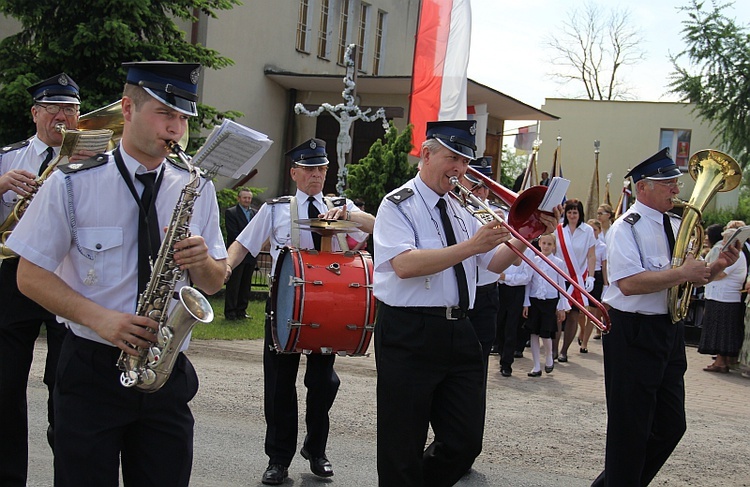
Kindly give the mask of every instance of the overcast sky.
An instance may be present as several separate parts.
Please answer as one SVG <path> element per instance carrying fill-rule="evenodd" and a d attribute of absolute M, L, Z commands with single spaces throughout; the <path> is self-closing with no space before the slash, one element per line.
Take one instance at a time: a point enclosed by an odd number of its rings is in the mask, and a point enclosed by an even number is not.
<path fill-rule="evenodd" d="M 562 87 L 548 74 L 554 69 L 550 62 L 552 54 L 544 45 L 545 36 L 556 32 L 574 9 L 584 10 L 585 0 L 471 0 L 472 28 L 471 51 L 468 73 L 469 78 L 493 88 L 537 108 L 542 108 L 545 98 L 568 97 L 580 97 L 583 85 L 578 81 Z M 689 5 L 690 0 L 630 0 L 621 3 L 609 0 L 594 0 L 607 13 L 614 7 L 628 8 L 631 13 L 632 25 L 640 29 L 644 41 L 643 46 L 647 59 L 636 66 L 625 68 L 623 75 L 636 99 L 647 101 L 676 101 L 675 96 L 666 94 L 669 74 L 672 70 L 668 57 L 668 53 L 676 54 L 684 49 L 681 31 L 686 14 L 678 11 L 676 7 Z M 750 0 L 737 0 L 733 6 L 723 12 L 743 26 L 750 24 Z M 705 1 L 710 7 L 710 0 Z"/>

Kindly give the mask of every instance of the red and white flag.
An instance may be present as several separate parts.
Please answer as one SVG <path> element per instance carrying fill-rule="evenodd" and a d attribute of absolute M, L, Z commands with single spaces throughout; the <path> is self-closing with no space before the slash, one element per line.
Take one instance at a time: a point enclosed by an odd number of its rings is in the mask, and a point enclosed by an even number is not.
<path fill-rule="evenodd" d="M 458 120 L 467 120 L 467 72 L 470 48 L 471 28 L 471 12 L 469 0 L 422 0 L 414 56 L 409 121 L 413 126 L 412 155 L 419 156 L 421 145 L 425 137 L 426 125 L 427 121 Z"/>

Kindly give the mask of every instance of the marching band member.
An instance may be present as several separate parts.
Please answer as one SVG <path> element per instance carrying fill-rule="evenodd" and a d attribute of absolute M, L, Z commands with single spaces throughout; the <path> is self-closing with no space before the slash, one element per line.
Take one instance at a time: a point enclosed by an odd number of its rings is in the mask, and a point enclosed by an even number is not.
<path fill-rule="evenodd" d="M 121 467 L 125 485 L 159 485 L 188 486 L 192 467 L 194 419 L 188 404 L 198 390 L 198 378 L 189 360 L 180 352 L 167 382 L 158 391 L 147 394 L 120 384 L 119 354 L 139 355 L 135 347 L 146 348 L 157 341 L 155 320 L 135 314 L 139 295 L 151 276 L 149 261 L 156 262 L 164 227 L 170 222 L 177 202 L 191 175 L 167 159 L 167 142 L 179 140 L 187 129 L 189 116 L 195 116 L 200 65 L 154 61 L 124 64 L 129 69 L 121 103 L 124 127 L 120 145 L 113 151 L 55 171 L 44 184 L 7 243 L 21 257 L 18 276 L 19 289 L 54 314 L 70 328 L 61 351 L 54 395 L 55 435 L 54 485 L 60 487 L 117 485 Z M 207 181 L 194 203 L 190 227 L 192 235 L 174 244 L 174 263 L 187 272 L 193 284 L 210 295 L 223 287 L 226 251 L 219 226 L 218 206 L 213 185 Z"/>
<path fill-rule="evenodd" d="M 606 237 L 609 286 L 603 298 L 610 307 L 611 331 L 602 338 L 603 345 L 606 399 L 608 416 L 606 442 L 605 468 L 591 486 L 646 486 L 651 482 L 679 442 L 686 429 L 684 375 L 687 367 L 683 322 L 673 323 L 668 312 L 668 288 L 688 282 L 703 286 L 739 258 L 739 245 L 721 253 L 711 265 L 687 255 L 682 266 L 672 268 L 670 262 L 680 222 L 667 213 L 673 206 L 673 198 L 679 194 L 681 172 L 669 156 L 668 149 L 664 149 L 633 168 L 625 177 L 631 177 L 638 195 L 635 204 L 614 222 Z"/>
<path fill-rule="evenodd" d="M 506 227 L 491 224 L 481 225 L 446 194 L 453 188 L 450 178 L 462 176 L 475 156 L 476 121 L 428 122 L 426 139 L 421 148 L 420 170 L 414 178 L 386 196 L 381 203 L 376 220 L 374 236 L 374 292 L 380 302 L 375 325 L 375 344 L 377 375 L 377 466 L 380 486 L 447 486 L 456 483 L 472 464 L 482 447 L 482 395 L 484 369 L 480 343 L 466 313 L 474 303 L 477 266 L 498 273 L 519 258 L 503 242 L 509 241 L 523 251 L 525 244 L 511 239 Z M 542 215 L 550 233 L 557 221 L 553 215 Z M 425 444 L 430 424 L 436 439 L 425 449 Z"/>
<path fill-rule="evenodd" d="M 347 219 L 361 224 L 360 230 L 354 230 L 346 234 L 358 242 L 365 241 L 374 224 L 374 217 L 358 209 L 351 200 L 342 198 L 331 201 L 333 207 L 329 209 L 322 193 L 329 162 L 326 153 L 324 140 L 311 139 L 286 153 L 293 163 L 290 173 L 297 186 L 295 197 L 281 197 L 265 203 L 229 248 L 228 272 L 240 263 L 248 252 L 256 258 L 265 241 L 271 239 L 272 276 L 280 253 L 284 247 L 320 250 L 321 235 L 298 227 L 293 221 L 299 218 Z M 298 414 L 296 380 L 301 354 L 282 354 L 275 351 L 270 316 L 267 312 L 265 328 L 264 365 L 264 401 L 266 424 L 265 452 L 270 462 L 262 477 L 262 483 L 268 485 L 281 485 L 288 476 L 288 468 L 294 456 L 297 444 Z M 331 477 L 334 473 L 333 468 L 325 453 L 329 429 L 329 411 L 334 402 L 340 382 L 334 368 L 335 354 L 316 354 L 307 354 L 307 364 L 304 382 L 307 388 L 306 415 L 307 432 L 300 453 L 309 463 L 311 472 L 320 477 Z M 332 250 L 339 250 L 339 239 L 333 238 Z M 266 308 L 270 312 L 270 300 Z"/>
<path fill-rule="evenodd" d="M 47 351 L 44 379 L 49 391 L 48 406 L 48 440 L 53 448 L 54 423 L 52 394 L 60 350 L 66 331 L 66 327 L 56 321 L 54 315 L 21 293 L 17 286 L 18 258 L 8 258 L 0 267 L 0 293 L 5 300 L 0 309 L 0 419 L 0 481 L 0 486 L 26 485 L 28 461 L 28 422 L 26 392 L 34 345 L 43 323 L 46 329 Z M 64 134 L 55 129 L 57 124 L 63 124 L 66 130 L 77 129 L 80 101 L 79 87 L 67 74 L 61 73 L 27 88 L 33 100 L 31 114 L 36 127 L 36 134 L 28 140 L 1 148 L 0 153 L 0 191 L 2 198 L 0 209 L 0 222 L 5 222 L 21 197 L 31 195 L 37 188 L 36 180 L 59 154 Z M 71 162 L 94 156 L 92 152 L 84 151 L 70 156 Z"/>

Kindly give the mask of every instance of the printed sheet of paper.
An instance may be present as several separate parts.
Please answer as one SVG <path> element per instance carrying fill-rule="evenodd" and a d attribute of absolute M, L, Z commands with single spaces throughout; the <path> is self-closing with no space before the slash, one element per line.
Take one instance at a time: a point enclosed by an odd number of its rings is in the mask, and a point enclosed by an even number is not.
<path fill-rule="evenodd" d="M 554 177 L 550 182 L 545 195 L 539 207 L 539 211 L 552 213 L 557 205 L 561 204 L 567 192 L 570 182 L 569 180 L 559 177 Z"/>
<path fill-rule="evenodd" d="M 206 171 L 216 170 L 219 175 L 235 179 L 239 178 L 250 172 L 274 142 L 265 135 L 226 118 L 221 125 L 214 128 L 204 144 L 193 157 L 192 163 Z"/>

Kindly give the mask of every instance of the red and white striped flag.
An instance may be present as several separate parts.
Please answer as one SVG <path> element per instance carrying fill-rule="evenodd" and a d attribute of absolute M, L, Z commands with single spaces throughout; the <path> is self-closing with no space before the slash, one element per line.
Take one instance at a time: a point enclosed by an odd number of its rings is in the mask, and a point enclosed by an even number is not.
<path fill-rule="evenodd" d="M 467 119 L 467 72 L 470 48 L 471 26 L 471 12 L 469 0 L 422 0 L 414 56 L 409 121 L 413 126 L 412 155 L 419 156 L 421 145 L 425 137 L 427 121 L 462 120 Z"/>

